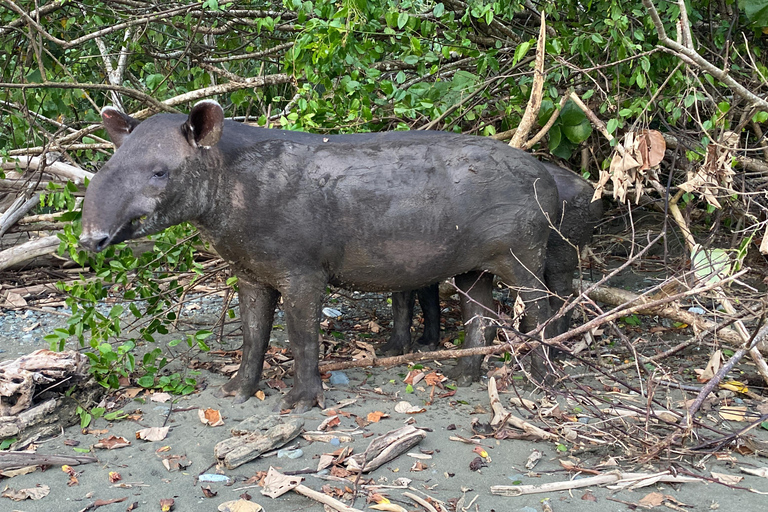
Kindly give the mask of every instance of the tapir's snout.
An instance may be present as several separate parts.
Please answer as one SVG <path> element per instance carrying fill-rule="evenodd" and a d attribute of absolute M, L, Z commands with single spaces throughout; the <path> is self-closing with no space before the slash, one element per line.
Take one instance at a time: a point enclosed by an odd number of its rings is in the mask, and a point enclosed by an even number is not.
<path fill-rule="evenodd" d="M 79 239 L 79 245 L 85 249 L 91 252 L 97 253 L 102 251 L 110 244 L 111 238 L 109 234 L 101 231 L 97 231 L 89 233 L 83 233 Z"/>

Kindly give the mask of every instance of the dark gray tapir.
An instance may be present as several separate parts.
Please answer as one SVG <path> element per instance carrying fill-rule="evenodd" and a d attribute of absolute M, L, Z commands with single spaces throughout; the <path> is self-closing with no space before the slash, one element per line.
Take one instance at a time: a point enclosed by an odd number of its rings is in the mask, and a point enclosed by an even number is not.
<path fill-rule="evenodd" d="M 549 317 L 550 308 L 544 284 L 544 257 L 550 230 L 548 218 L 556 219 L 560 208 L 555 181 L 536 158 L 492 139 L 446 133 L 392 132 L 377 134 L 327 136 L 252 127 L 225 120 L 221 107 L 213 101 L 202 101 L 188 115 L 159 114 L 140 122 L 110 107 L 102 112 L 103 122 L 117 150 L 90 183 L 84 200 L 81 245 L 96 252 L 113 243 L 154 233 L 185 220 L 194 224 L 230 265 L 238 280 L 244 338 L 242 366 L 236 376 L 220 392 L 244 402 L 257 390 L 278 297 L 282 294 L 288 335 L 295 361 L 293 387 L 278 406 L 303 411 L 324 402 L 318 365 L 320 309 L 328 283 L 354 290 L 385 291 L 413 290 L 456 275 L 456 284 L 476 301 L 463 309 L 467 323 L 466 347 L 485 344 L 484 305 L 491 305 L 491 273 L 517 287 L 529 308 L 522 327 L 528 331 Z M 479 377 L 479 362 L 461 359 L 453 374 Z"/>
<path fill-rule="evenodd" d="M 545 167 L 555 180 L 562 209 L 558 218 L 553 220 L 554 229 L 550 231 L 545 259 L 544 276 L 546 286 L 552 294 L 549 299 L 551 311 L 555 313 L 563 306 L 565 298 L 573 293 L 573 277 L 578 265 L 578 252 L 589 243 L 595 226 L 602 216 L 602 202 L 592 200 L 594 189 L 589 183 L 574 172 L 545 162 Z M 434 350 L 439 343 L 440 315 L 439 292 L 437 283 L 414 291 L 396 292 L 392 294 L 393 329 L 389 341 L 380 349 L 387 355 L 401 354 L 412 348 L 410 331 L 416 294 L 424 317 L 422 336 L 417 340 L 415 346 L 425 350 Z M 557 335 L 566 332 L 571 314 L 565 314 L 552 321 L 548 334 Z"/>

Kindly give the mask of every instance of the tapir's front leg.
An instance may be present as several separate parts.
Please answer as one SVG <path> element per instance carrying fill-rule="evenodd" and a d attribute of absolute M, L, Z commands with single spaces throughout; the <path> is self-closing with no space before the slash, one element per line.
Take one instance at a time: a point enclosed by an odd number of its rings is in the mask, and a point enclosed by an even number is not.
<path fill-rule="evenodd" d="M 279 293 L 273 288 L 257 283 L 250 283 L 240 278 L 239 283 L 239 301 L 243 333 L 242 361 L 236 376 L 223 386 L 215 395 L 220 396 L 235 395 L 234 403 L 242 403 L 246 401 L 257 391 L 263 368 L 264 357 L 268 346 L 273 323 L 275 309 Z"/>
<path fill-rule="evenodd" d="M 283 291 L 283 304 L 290 345 L 294 360 L 294 387 L 281 401 L 279 405 L 280 410 L 291 409 L 296 413 L 302 413 L 317 405 L 324 407 L 322 384 L 318 367 L 319 355 L 320 314 L 327 280 L 317 276 L 300 275 L 292 278 L 288 286 Z"/>

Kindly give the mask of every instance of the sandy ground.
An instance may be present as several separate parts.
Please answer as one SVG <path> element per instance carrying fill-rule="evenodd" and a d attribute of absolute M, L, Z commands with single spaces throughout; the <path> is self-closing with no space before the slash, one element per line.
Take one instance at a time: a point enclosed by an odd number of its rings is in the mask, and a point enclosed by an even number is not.
<path fill-rule="evenodd" d="M 450 511 L 452 503 L 461 498 L 466 511 L 544 511 L 542 500 L 548 499 L 554 512 L 569 510 L 612 511 L 628 510 L 652 492 L 668 496 L 667 503 L 681 510 L 757 511 L 766 508 L 768 497 L 714 483 L 657 484 L 637 490 L 613 490 L 595 486 L 565 491 L 510 497 L 491 495 L 490 486 L 519 484 L 534 485 L 572 480 L 575 475 L 564 470 L 561 461 L 576 463 L 585 468 L 595 468 L 613 455 L 624 471 L 653 472 L 668 469 L 669 461 L 640 466 L 628 463 L 620 445 L 579 453 L 559 452 L 557 442 L 485 439 L 480 442 L 490 456 L 486 466 L 474 471 L 469 466 L 478 456 L 471 445 L 449 439 L 453 436 L 472 437 L 472 419 L 487 423 L 491 419 L 486 381 L 456 391 L 455 395 L 429 400 L 430 388 L 421 382 L 410 395 L 402 381 L 408 368 L 399 367 L 390 369 L 348 370 L 349 385 L 328 388 L 325 394 L 328 409 L 349 400 L 336 431 L 356 432 L 353 442 L 339 445 L 295 439 L 290 445 L 298 445 L 303 453 L 298 459 L 271 457 L 258 459 L 232 470 L 216 467 L 213 452 L 214 445 L 230 436 L 229 430 L 250 416 L 269 416 L 281 393 L 269 389 L 265 400 L 252 399 L 240 405 L 213 397 L 213 391 L 227 380 L 225 376 L 204 371 L 197 379 L 207 385 L 201 392 L 185 397 L 176 397 L 169 417 L 169 403 L 155 403 L 142 394 L 119 407 L 136 418 L 111 423 L 99 418 L 89 427 L 97 432 L 85 433 L 77 425 L 66 429 L 60 436 L 38 443 L 37 453 L 72 455 L 74 441 L 82 450 L 111 435 L 122 436 L 131 441 L 130 446 L 112 450 L 91 450 L 100 463 L 76 466 L 78 485 L 67 485 L 71 478 L 59 466 L 3 480 L 3 487 L 22 489 L 49 485 L 51 493 L 39 500 L 14 501 L 0 497 L 1 511 L 85 511 L 99 500 L 127 498 L 123 501 L 98 507 L 99 511 L 161 510 L 160 499 L 173 498 L 176 511 L 214 511 L 223 502 L 234 500 L 245 493 L 270 512 L 324 510 L 321 504 L 292 492 L 275 499 L 262 496 L 258 487 L 245 481 L 272 466 L 282 471 L 297 471 L 316 468 L 319 456 L 349 445 L 355 453 L 362 453 L 374 437 L 410 423 L 427 431 L 426 438 L 409 452 L 432 456 L 422 460 L 403 454 L 369 474 L 360 482 L 391 486 L 398 477 L 411 479 L 411 492 L 443 502 Z M 710 471 L 744 477 L 737 485 L 768 492 L 768 479 L 741 473 L 740 467 L 766 467 L 766 459 L 724 452 L 728 457 L 698 457 L 700 474 L 710 478 Z M 161 427 L 166 421 L 171 430 L 164 441 L 152 443 L 135 439 L 135 432 L 146 427 Z M 403 496 L 404 489 L 381 488 L 379 492 L 409 511 L 426 510 Z M 201 424 L 197 410 L 209 408 L 220 409 L 225 425 L 214 427 Z M 324 486 L 343 490 L 346 484 L 307 474 L 303 484 L 318 491 Z M 162 462 L 163 456 L 184 455 L 191 464 L 183 471 L 167 471 Z M 303 414 L 305 430 L 314 430 L 327 416 L 318 408 Z M 425 409 L 422 413 L 409 415 L 395 412 L 395 405 L 402 399 Z M 11 347 L 13 340 L 7 338 L 0 340 L 5 360 L 32 350 Z M 230 477 L 227 483 L 199 483 L 198 474 L 219 473 Z M 389 416 L 360 428 L 355 420 L 378 410 Z M 535 449 L 544 454 L 533 470 L 524 468 L 528 458 Z M 368 509 L 364 497 L 357 497 L 355 508 Z M 110 472 L 119 472 L 121 481 L 110 484 Z M 215 496 L 205 498 L 203 489 L 209 485 Z M 511 393 L 501 393 L 502 402 L 508 406 Z M 419 461 L 425 467 L 420 471 L 412 470 Z M 535 399 L 526 388 L 516 390 Z M 276 338 L 285 335 L 276 329 Z M 693 469 L 689 462 L 680 466 Z"/>

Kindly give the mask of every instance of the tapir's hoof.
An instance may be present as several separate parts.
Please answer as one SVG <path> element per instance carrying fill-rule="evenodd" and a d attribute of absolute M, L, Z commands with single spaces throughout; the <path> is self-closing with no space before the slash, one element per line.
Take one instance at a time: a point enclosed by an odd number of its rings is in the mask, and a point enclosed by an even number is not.
<path fill-rule="evenodd" d="M 278 404 L 273 410 L 276 412 L 287 410 L 292 410 L 293 413 L 300 414 L 308 411 L 316 405 L 324 409 L 324 397 L 321 387 L 318 392 L 310 391 L 303 392 L 294 387 Z"/>
<path fill-rule="evenodd" d="M 405 346 L 401 343 L 391 339 L 378 349 L 380 353 L 385 356 L 393 356 L 402 355 L 405 351 Z"/>
<path fill-rule="evenodd" d="M 425 341 L 424 342 L 421 338 L 417 340 L 417 343 L 412 346 L 413 352 L 431 352 L 437 350 L 438 346 L 438 343 L 433 343 Z"/>
<path fill-rule="evenodd" d="M 480 370 L 479 368 L 472 368 L 459 362 L 454 367 L 443 372 L 445 376 L 452 380 L 455 380 L 458 387 L 466 387 L 472 384 L 472 382 L 479 380 Z"/>
<path fill-rule="evenodd" d="M 234 397 L 233 404 L 240 404 L 246 402 L 250 397 L 254 395 L 257 390 L 257 386 L 250 384 L 244 385 L 238 375 L 237 375 L 214 392 L 214 396 L 218 398 Z"/>

